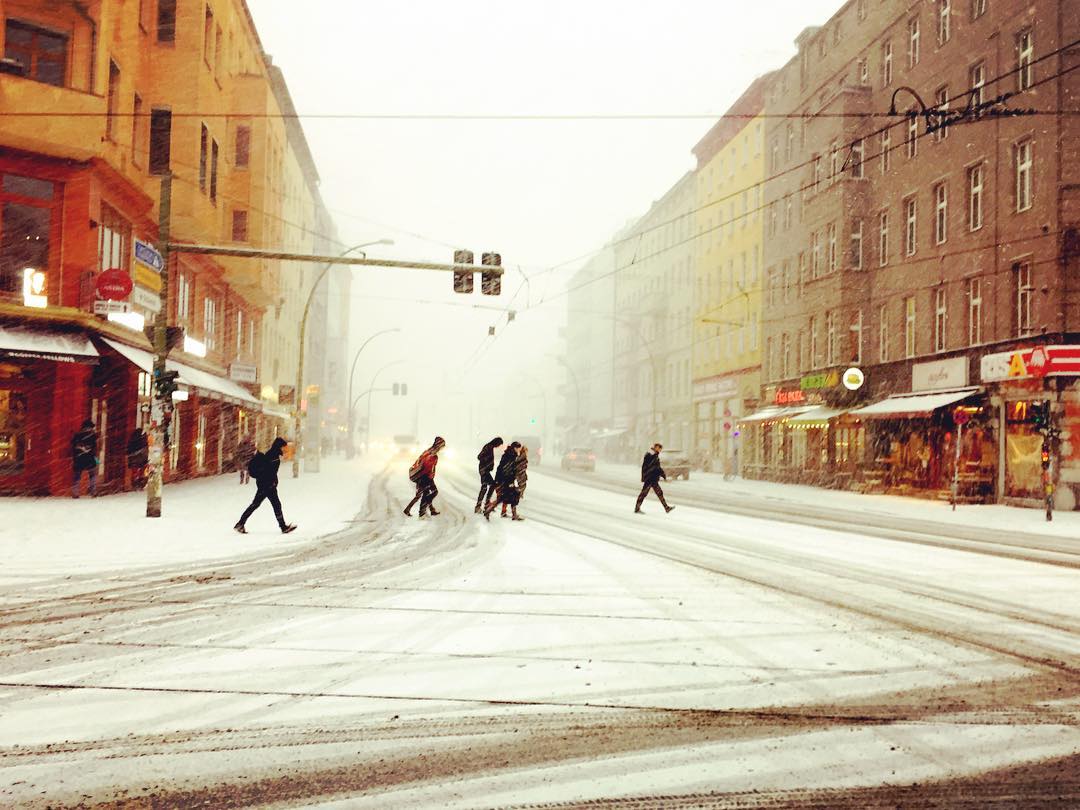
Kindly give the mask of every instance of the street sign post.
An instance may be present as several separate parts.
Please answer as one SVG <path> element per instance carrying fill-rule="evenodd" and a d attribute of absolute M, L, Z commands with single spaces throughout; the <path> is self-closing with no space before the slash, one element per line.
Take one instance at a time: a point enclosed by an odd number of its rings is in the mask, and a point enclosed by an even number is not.
<path fill-rule="evenodd" d="M 131 293 L 134 284 L 129 274 L 123 268 L 112 268 L 102 272 L 98 277 L 96 283 L 96 291 L 101 298 L 113 301 L 120 301 L 126 299 Z"/>

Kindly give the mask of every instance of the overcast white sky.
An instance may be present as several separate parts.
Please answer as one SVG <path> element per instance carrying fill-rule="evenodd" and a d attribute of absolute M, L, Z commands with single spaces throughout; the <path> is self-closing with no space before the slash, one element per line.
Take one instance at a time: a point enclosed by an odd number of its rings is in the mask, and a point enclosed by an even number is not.
<path fill-rule="evenodd" d="M 842 0 L 710 0 L 549 0 L 543 4 L 486 0 L 309 0 L 248 0 L 266 50 L 284 72 L 300 115 L 316 116 L 303 121 L 322 179 L 322 191 L 346 243 L 393 237 L 395 246 L 372 249 L 371 255 L 450 261 L 453 247 L 500 251 L 505 265 L 532 274 L 594 251 L 628 220 L 639 215 L 693 164 L 690 149 L 711 124 L 711 120 L 551 121 L 374 120 L 363 115 L 587 115 L 608 114 L 703 115 L 723 112 L 755 77 L 786 62 L 794 52 L 793 40 L 804 27 L 826 21 Z M 443 384 L 443 369 L 456 378 L 484 341 L 488 325 L 505 322 L 494 311 L 469 309 L 470 304 L 505 306 L 522 280 L 507 273 L 502 299 L 451 296 L 448 276 L 416 272 L 404 277 L 369 272 L 354 289 L 354 340 L 387 325 L 409 324 L 407 336 L 382 343 L 380 352 L 362 360 L 358 378 L 401 356 L 416 394 L 433 393 Z M 563 311 L 560 301 L 521 315 L 484 354 L 485 379 L 514 388 L 510 370 L 521 365 L 552 372 L 555 364 L 541 359 Z M 542 273 L 531 287 L 532 303 L 558 292 L 570 271 Z M 439 301 L 440 306 L 371 299 L 372 295 Z M 465 383 L 480 386 L 474 371 Z M 524 291 L 513 306 L 525 308 Z"/>

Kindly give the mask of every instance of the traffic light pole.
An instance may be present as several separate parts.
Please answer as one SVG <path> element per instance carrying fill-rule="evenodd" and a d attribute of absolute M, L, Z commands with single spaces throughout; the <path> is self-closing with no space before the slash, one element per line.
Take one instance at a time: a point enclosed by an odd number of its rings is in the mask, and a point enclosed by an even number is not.
<path fill-rule="evenodd" d="M 146 517 L 161 517 L 164 454 L 172 408 L 171 391 L 157 383 L 165 378 L 168 348 L 167 327 L 170 271 L 169 248 L 171 221 L 171 173 L 166 172 L 161 178 L 159 217 L 158 250 L 162 256 L 161 285 L 159 292 L 160 307 L 154 318 L 153 335 L 154 364 L 152 376 L 155 383 L 152 389 L 151 414 L 152 439 L 149 455 L 149 474 L 146 487 L 147 493 Z"/>

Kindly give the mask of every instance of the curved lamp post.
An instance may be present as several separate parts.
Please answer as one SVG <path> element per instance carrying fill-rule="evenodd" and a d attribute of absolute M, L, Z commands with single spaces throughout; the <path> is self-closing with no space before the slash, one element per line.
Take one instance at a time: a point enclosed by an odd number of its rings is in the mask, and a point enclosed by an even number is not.
<path fill-rule="evenodd" d="M 379 369 L 373 377 L 367 393 L 377 390 L 376 385 L 377 380 L 381 373 L 390 367 L 403 363 L 405 360 L 399 359 L 386 364 Z M 371 431 L 370 432 L 371 404 L 372 398 L 369 397 L 367 405 L 367 413 L 365 427 L 365 451 L 369 448 Z"/>
<path fill-rule="evenodd" d="M 358 360 L 362 352 L 373 339 L 381 335 L 403 331 L 399 328 L 389 328 L 375 333 L 367 338 L 357 351 L 352 362 L 349 375 L 348 396 L 347 401 L 349 405 L 348 415 L 348 435 L 347 452 L 350 459 L 354 452 L 353 444 L 354 432 L 354 421 L 353 382 L 355 370 Z"/>
<path fill-rule="evenodd" d="M 300 403 L 303 396 L 303 382 L 306 328 L 307 321 L 314 295 L 320 283 L 334 263 L 329 261 L 322 269 L 316 278 L 309 292 L 302 315 L 299 334 L 299 353 L 296 383 L 294 394 L 294 441 L 296 445 L 294 449 L 292 468 L 292 478 L 298 478 L 300 471 L 300 455 L 303 447 Z M 355 245 L 338 254 L 340 258 L 368 246 L 393 244 L 393 240 L 384 239 Z"/>

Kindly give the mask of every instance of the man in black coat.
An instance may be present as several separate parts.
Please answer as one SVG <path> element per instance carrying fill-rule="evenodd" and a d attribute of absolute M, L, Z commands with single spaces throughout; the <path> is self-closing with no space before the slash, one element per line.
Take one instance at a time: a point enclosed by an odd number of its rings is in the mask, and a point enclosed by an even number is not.
<path fill-rule="evenodd" d="M 634 512 L 642 514 L 641 506 L 650 489 L 657 495 L 666 512 L 671 512 L 675 508 L 668 505 L 665 499 L 664 494 L 659 484 L 660 479 L 666 480 L 666 475 L 661 467 L 659 455 L 663 446 L 657 443 L 644 455 L 641 471 L 641 479 L 643 486 L 636 503 Z"/>
<path fill-rule="evenodd" d="M 518 450 L 521 446 L 520 442 L 514 441 L 504 450 L 494 477 L 496 497 L 488 501 L 483 510 L 485 517 L 489 519 L 490 513 L 501 500 L 504 489 L 510 486 L 515 481 Z"/>
<path fill-rule="evenodd" d="M 478 469 L 480 480 L 480 489 L 474 512 L 478 514 L 482 512 L 483 507 L 492 500 L 495 492 L 495 481 L 492 473 L 495 467 L 494 453 L 497 448 L 503 444 L 502 437 L 495 437 L 482 447 L 477 457 L 478 461 Z"/>
<path fill-rule="evenodd" d="M 73 476 L 72 481 L 72 497 L 78 499 L 83 472 L 88 473 L 89 480 L 88 491 L 91 497 L 96 497 L 98 457 L 98 435 L 91 420 L 87 419 L 83 422 L 80 430 L 73 436 L 71 445 L 72 449 Z"/>
<path fill-rule="evenodd" d="M 277 493 L 278 473 L 282 452 L 288 441 L 279 436 L 273 442 L 270 448 L 264 453 L 257 453 L 253 459 L 251 473 L 256 480 L 257 490 L 253 501 L 247 508 L 234 528 L 238 533 L 246 534 L 245 522 L 265 499 L 270 502 L 282 533 L 290 533 L 298 527 L 293 524 L 287 524 L 283 516 L 281 503 Z"/>

